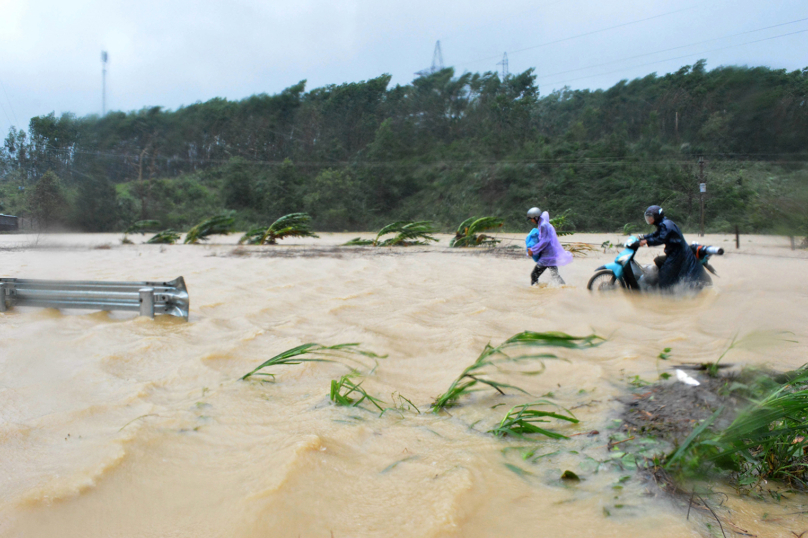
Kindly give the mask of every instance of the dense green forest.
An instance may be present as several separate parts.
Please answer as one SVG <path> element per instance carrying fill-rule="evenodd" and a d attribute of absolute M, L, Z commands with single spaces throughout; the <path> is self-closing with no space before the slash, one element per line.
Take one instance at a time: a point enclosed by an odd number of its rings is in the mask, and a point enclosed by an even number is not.
<path fill-rule="evenodd" d="M 555 214 L 566 212 L 571 228 L 580 231 L 615 231 L 629 224 L 641 230 L 643 208 L 657 202 L 686 229 L 696 229 L 699 218 L 699 156 L 705 159 L 707 231 L 730 231 L 808 234 L 808 70 L 789 72 L 761 67 L 721 67 L 708 71 L 702 61 L 669 74 L 624 81 L 606 90 L 560 90 L 541 96 L 532 70 L 502 78 L 496 73 L 456 75 L 451 68 L 391 88 L 388 74 L 371 80 L 306 90 L 305 80 L 275 95 L 258 94 L 239 101 L 216 99 L 171 111 L 156 107 L 99 116 L 49 115 L 33 118 L 27 130 L 11 129 L 0 151 L 0 212 L 36 217 L 42 227 L 96 231 L 121 230 L 136 220 L 155 219 L 176 230 L 186 229 L 205 217 L 228 210 L 235 211 L 239 228 L 271 222 L 281 215 L 304 210 L 312 215 L 317 231 L 370 230 L 397 219 L 430 220 L 447 232 L 472 214 L 502 216 L 509 230 L 525 230 L 524 210 L 535 204 Z"/>

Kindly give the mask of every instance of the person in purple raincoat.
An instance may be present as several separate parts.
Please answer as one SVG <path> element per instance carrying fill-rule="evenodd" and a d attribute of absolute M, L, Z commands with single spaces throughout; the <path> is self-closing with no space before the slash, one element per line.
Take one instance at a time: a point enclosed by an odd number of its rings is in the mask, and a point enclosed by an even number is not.
<path fill-rule="evenodd" d="M 535 207 L 528 210 L 527 217 L 536 227 L 530 232 L 526 238 L 527 255 L 533 258 L 536 264 L 531 274 L 531 285 L 537 284 L 541 275 L 549 268 L 554 281 L 562 285 L 566 284 L 558 272 L 558 267 L 566 265 L 572 262 L 572 255 L 562 247 L 558 239 L 554 227 L 550 224 L 548 212 L 541 212 L 539 208 Z"/>

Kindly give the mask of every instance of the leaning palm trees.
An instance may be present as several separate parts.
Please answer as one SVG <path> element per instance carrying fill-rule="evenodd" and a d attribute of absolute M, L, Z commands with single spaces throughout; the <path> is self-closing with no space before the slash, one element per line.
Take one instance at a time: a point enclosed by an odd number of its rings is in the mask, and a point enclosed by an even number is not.
<path fill-rule="evenodd" d="M 288 237 L 319 237 L 311 231 L 310 226 L 311 217 L 305 213 L 293 213 L 281 217 L 267 227 L 262 226 L 254 228 L 243 235 L 239 242 L 241 244 L 245 243 L 253 245 L 274 245 L 279 240 Z"/>
<path fill-rule="evenodd" d="M 480 218 L 472 217 L 462 222 L 458 227 L 455 236 L 450 243 L 450 247 L 471 247 L 481 245 L 494 245 L 501 241 L 481 232 L 503 227 L 504 222 L 501 218 L 493 217 L 484 217 Z"/>
<path fill-rule="evenodd" d="M 430 221 L 397 221 L 382 228 L 377 234 L 376 238 L 372 240 L 362 239 L 358 237 L 346 243 L 346 246 L 401 246 L 428 245 L 430 241 L 436 242 L 439 240 L 431 235 L 437 232 L 432 227 Z M 392 237 L 382 240 L 382 236 L 396 234 Z"/>
<path fill-rule="evenodd" d="M 185 244 L 197 244 L 199 241 L 207 239 L 210 235 L 217 235 L 219 234 L 226 235 L 232 232 L 232 226 L 236 219 L 229 214 L 221 214 L 207 219 L 196 225 L 188 232 L 184 241 Z"/>

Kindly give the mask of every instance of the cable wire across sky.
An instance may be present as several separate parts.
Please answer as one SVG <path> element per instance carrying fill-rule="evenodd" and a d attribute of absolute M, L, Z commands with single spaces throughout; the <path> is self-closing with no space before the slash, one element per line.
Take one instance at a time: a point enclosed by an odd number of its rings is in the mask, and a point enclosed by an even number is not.
<path fill-rule="evenodd" d="M 515 54 L 577 39 L 644 22 L 691 10 L 709 2 L 702 2 L 691 6 L 660 14 L 615 25 L 608 27 L 587 32 L 558 39 L 535 45 L 514 50 L 505 51 L 511 54 Z M 494 56 L 490 56 L 457 64 L 459 66 L 463 66 L 475 63 L 501 58 L 501 53 Z"/>
<path fill-rule="evenodd" d="M 720 37 L 678 46 L 633 56 L 623 58 L 599 64 L 538 76 L 539 79 L 549 78 L 558 75 L 587 70 L 614 64 L 629 60 L 681 49 L 739 36 L 749 34 L 798 23 L 808 21 L 808 17 L 796 20 L 747 31 L 741 32 Z"/>
<path fill-rule="evenodd" d="M 631 66 L 628 68 L 633 68 L 644 67 L 670 61 L 701 56 L 710 53 L 762 42 L 808 32 L 808 28 L 803 30 L 797 31 L 761 39 L 723 47 L 708 50 L 660 60 Z M 572 79 L 551 82 L 551 84 L 564 84 L 588 78 L 623 72 L 625 68 L 592 75 L 589 75 Z M 536 77 L 541 79 L 544 77 Z"/>

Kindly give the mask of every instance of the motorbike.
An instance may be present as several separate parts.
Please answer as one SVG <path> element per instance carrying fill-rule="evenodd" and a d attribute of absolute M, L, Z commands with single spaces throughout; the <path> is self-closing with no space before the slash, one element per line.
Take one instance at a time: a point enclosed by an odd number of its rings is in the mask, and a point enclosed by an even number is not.
<path fill-rule="evenodd" d="M 638 237 L 632 235 L 625 243 L 624 250 L 619 253 L 614 262 L 598 267 L 586 287 L 591 291 L 605 291 L 619 288 L 643 291 L 648 291 L 656 288 L 658 284 L 658 272 L 666 256 L 660 256 L 655 259 L 654 263 L 642 266 L 634 259 L 640 246 L 640 241 Z M 714 255 L 724 255 L 723 248 L 703 245 L 693 242 L 690 247 L 699 263 L 709 272 L 717 276 L 717 273 L 709 262 L 710 258 Z M 712 285 L 712 278 L 705 272 L 700 282 L 694 284 L 697 288 Z"/>

